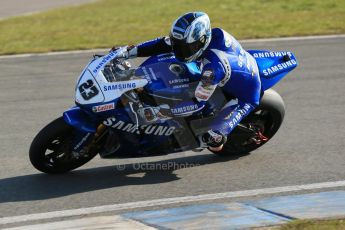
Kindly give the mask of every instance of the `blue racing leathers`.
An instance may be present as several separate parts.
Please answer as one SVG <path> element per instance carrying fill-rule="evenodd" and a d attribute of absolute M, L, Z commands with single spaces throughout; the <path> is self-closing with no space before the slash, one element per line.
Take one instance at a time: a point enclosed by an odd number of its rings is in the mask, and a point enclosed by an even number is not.
<path fill-rule="evenodd" d="M 236 99 L 229 101 L 218 114 L 211 125 L 210 130 L 219 132 L 226 136 L 238 125 L 240 121 L 252 111 L 259 104 L 261 89 L 261 85 L 258 68 L 255 60 L 250 54 L 246 52 L 235 38 L 223 30 L 215 27 L 212 31 L 212 38 L 209 45 L 202 55 L 197 61 L 200 63 L 201 73 L 201 79 L 195 91 L 195 98 L 199 103 L 204 104 L 210 98 L 217 87 L 220 87 L 226 94 L 231 95 Z M 164 53 L 172 52 L 172 48 L 168 37 L 163 37 L 140 44 L 135 48 L 136 55 L 140 57 L 156 55 Z"/>

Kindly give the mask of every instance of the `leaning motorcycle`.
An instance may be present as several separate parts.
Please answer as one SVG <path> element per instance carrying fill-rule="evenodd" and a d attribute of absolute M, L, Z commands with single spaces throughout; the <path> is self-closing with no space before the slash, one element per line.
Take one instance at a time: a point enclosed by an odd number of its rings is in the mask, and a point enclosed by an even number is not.
<path fill-rule="evenodd" d="M 75 90 L 75 106 L 64 112 L 62 116 L 51 122 L 38 133 L 32 142 L 29 153 L 31 163 L 37 169 L 46 173 L 63 173 L 78 168 L 99 154 L 101 158 L 118 158 L 141 157 L 167 154 L 190 150 L 200 151 L 199 136 L 207 131 L 210 123 L 226 103 L 232 100 L 237 101 L 231 94 L 227 93 L 226 84 L 222 88 L 218 87 L 205 106 L 201 107 L 192 100 L 195 89 L 201 77 L 200 67 L 197 62 L 185 63 L 180 62 L 170 53 L 150 57 L 137 67 L 133 69 L 129 63 L 118 58 L 118 54 L 125 48 L 121 48 L 105 55 L 94 55 L 81 74 L 77 82 Z M 270 88 L 278 82 L 288 73 L 297 66 L 296 57 L 290 52 L 275 52 L 259 50 L 247 50 L 255 59 L 257 63 L 262 85 L 262 91 L 260 105 L 240 122 L 229 136 L 222 150 L 214 153 L 220 156 L 225 156 L 248 153 L 258 148 L 268 142 L 278 130 L 284 120 L 285 108 L 284 103 L 280 95 Z"/>

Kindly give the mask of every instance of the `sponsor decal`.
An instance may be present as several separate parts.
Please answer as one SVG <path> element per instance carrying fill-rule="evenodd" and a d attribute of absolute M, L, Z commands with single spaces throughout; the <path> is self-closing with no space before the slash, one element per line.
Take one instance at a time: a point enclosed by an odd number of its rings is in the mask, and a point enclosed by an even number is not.
<path fill-rule="evenodd" d="M 264 76 L 268 76 L 279 71 L 286 69 L 289 67 L 292 67 L 298 64 L 297 63 L 296 61 L 292 59 L 292 60 L 282 63 L 276 65 L 263 70 L 263 72 Z"/>
<path fill-rule="evenodd" d="M 158 61 L 162 61 L 172 59 L 176 58 L 174 57 L 176 56 L 173 55 L 164 57 L 158 59 Z"/>
<path fill-rule="evenodd" d="M 238 103 L 238 99 L 233 99 L 229 101 L 223 108 L 223 109 L 231 107 L 233 108 L 228 115 L 224 117 L 224 121 L 225 120 L 231 119 L 230 118 L 234 112 L 239 107 Z"/>
<path fill-rule="evenodd" d="M 155 73 L 152 68 L 149 68 L 150 74 L 151 72 L 152 79 L 157 80 L 157 78 L 155 74 Z"/>
<path fill-rule="evenodd" d="M 203 100 L 208 100 L 210 98 L 217 86 L 218 85 L 209 85 L 205 87 L 204 87 L 202 83 L 201 84 L 200 82 L 195 91 L 195 97 L 200 99 Z"/>
<path fill-rule="evenodd" d="M 182 79 L 177 79 L 169 80 L 169 84 L 173 84 L 188 83 L 189 81 L 189 79 L 188 78 L 184 78 Z"/>
<path fill-rule="evenodd" d="M 109 104 L 105 104 L 97 106 L 93 106 L 92 108 L 93 112 L 98 113 L 98 112 L 102 112 L 114 109 L 115 108 L 115 104 L 113 103 L 107 103 Z"/>
<path fill-rule="evenodd" d="M 252 74 L 251 72 L 252 76 L 258 75 L 258 70 L 259 72 L 256 61 L 255 60 L 252 55 L 251 55 L 248 53 L 246 53 L 247 61 L 250 67 L 250 68 L 248 67 L 249 70 L 251 70 Z"/>
<path fill-rule="evenodd" d="M 202 93 L 196 92 L 195 94 L 196 98 L 203 100 L 208 100 L 209 96 L 201 94 Z"/>
<path fill-rule="evenodd" d="M 137 129 L 136 124 L 130 123 L 125 122 L 121 120 L 117 120 L 116 118 L 112 117 L 111 117 L 106 120 L 102 123 L 106 126 L 120 130 L 127 132 L 132 133 L 140 134 L 140 130 L 145 134 L 149 135 L 164 136 L 169 136 L 174 133 L 173 132 L 177 128 L 173 126 L 169 126 L 155 125 L 145 125 L 139 126 L 139 129 Z"/>
<path fill-rule="evenodd" d="M 91 134 L 92 133 L 88 133 L 80 140 L 79 144 L 78 142 L 74 148 L 74 151 L 77 151 L 84 143 L 89 137 Z"/>
<path fill-rule="evenodd" d="M 150 85 L 152 82 L 152 81 L 146 69 L 146 67 L 143 67 L 142 69 L 144 73 L 144 77 L 148 82 Z"/>
<path fill-rule="evenodd" d="M 245 61 L 246 57 L 244 56 L 246 56 L 244 51 L 242 48 L 240 51 L 240 55 L 238 57 L 238 65 L 241 69 L 242 68 L 246 60 Z"/>
<path fill-rule="evenodd" d="M 172 113 L 176 114 L 189 112 L 197 110 L 199 108 L 197 104 L 192 104 L 194 105 L 190 105 L 177 108 L 173 108 L 171 109 Z"/>
<path fill-rule="evenodd" d="M 291 52 L 260 52 L 258 53 L 252 53 L 253 57 L 258 58 L 262 58 L 277 57 L 282 57 L 286 55 L 287 55 L 291 56 Z"/>
<path fill-rule="evenodd" d="M 236 110 L 238 111 L 232 111 L 234 112 L 228 115 L 232 115 L 231 116 L 236 112 L 238 113 L 233 117 L 229 123 L 230 128 L 233 129 L 238 123 L 239 122 L 240 122 L 243 117 L 246 116 L 251 109 L 252 106 L 248 104 L 245 104 L 242 109 Z M 229 117 L 230 119 L 230 116 Z"/>
<path fill-rule="evenodd" d="M 180 88 L 188 88 L 189 86 L 189 84 L 184 84 L 180 85 L 176 85 L 172 87 L 175 89 Z"/>
<path fill-rule="evenodd" d="M 136 83 L 115 83 L 117 84 L 105 85 L 103 86 L 103 90 L 106 91 L 116 90 L 131 89 L 135 89 L 136 87 Z"/>
<path fill-rule="evenodd" d="M 212 70 L 204 70 L 202 74 L 201 80 L 203 88 L 204 87 L 205 87 L 213 84 L 214 78 L 214 71 Z"/>
<path fill-rule="evenodd" d="M 155 80 L 157 80 L 157 78 L 152 68 L 148 68 L 148 70 L 146 67 L 142 67 L 142 70 L 144 74 L 144 76 L 143 76 L 148 82 L 149 83 L 151 84 L 152 83 L 152 79 Z"/>
<path fill-rule="evenodd" d="M 109 55 L 104 56 L 102 60 L 92 71 L 94 74 L 98 74 L 97 73 L 103 66 L 104 65 L 109 61 L 115 57 L 115 52 L 112 52 L 108 54 Z"/>

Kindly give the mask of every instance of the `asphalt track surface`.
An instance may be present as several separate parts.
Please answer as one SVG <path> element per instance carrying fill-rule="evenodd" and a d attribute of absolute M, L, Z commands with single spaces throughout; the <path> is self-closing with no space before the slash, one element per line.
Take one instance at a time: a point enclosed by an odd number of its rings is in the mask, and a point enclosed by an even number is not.
<path fill-rule="evenodd" d="M 0 3 L 0 20 L 6 18 L 15 16 L 22 15 L 30 14 L 39 12 L 44 11 L 55 8 L 63 7 L 69 5 L 77 5 L 89 2 L 96 1 L 94 0 L 60 0 L 56 1 L 52 0 L 1 0 Z"/>
<path fill-rule="evenodd" d="M 3 217 L 120 203 L 184 196 L 313 183 L 345 180 L 345 127 L 344 123 L 345 103 L 345 37 L 327 39 L 255 42 L 245 43 L 244 47 L 248 49 L 288 50 L 294 52 L 299 62 L 299 66 L 275 87 L 285 100 L 287 110 L 285 120 L 280 130 L 272 140 L 260 149 L 246 156 L 222 159 L 206 151 L 199 153 L 185 152 L 162 157 L 154 157 L 137 159 L 105 160 L 96 157 L 91 162 L 77 170 L 63 175 L 52 176 L 40 173 L 31 166 L 28 157 L 28 149 L 33 138 L 42 127 L 73 105 L 74 95 L 74 85 L 77 77 L 90 57 L 90 53 L 21 57 L 0 58 L 0 114 L 0 217 Z M 159 170 L 160 167 L 167 167 L 167 170 Z"/>

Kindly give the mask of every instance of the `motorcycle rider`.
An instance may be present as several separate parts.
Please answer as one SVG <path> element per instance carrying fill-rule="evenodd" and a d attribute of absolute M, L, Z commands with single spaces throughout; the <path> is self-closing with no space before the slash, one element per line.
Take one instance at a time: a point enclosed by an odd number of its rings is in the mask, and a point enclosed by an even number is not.
<path fill-rule="evenodd" d="M 199 106 L 203 106 L 212 95 L 218 85 L 223 91 L 237 98 L 228 102 L 214 119 L 209 131 L 204 134 L 199 138 L 201 147 L 207 147 L 213 151 L 221 151 L 229 133 L 238 125 L 240 121 L 254 109 L 259 103 L 261 89 L 261 85 L 258 68 L 255 59 L 243 49 L 237 40 L 227 32 L 219 28 L 215 28 L 211 29 L 210 20 L 207 14 L 202 12 L 190 12 L 181 16 L 175 20 L 171 28 L 169 36 L 157 38 L 134 46 L 128 46 L 126 50 L 120 55 L 124 58 L 144 57 L 173 52 L 178 61 L 187 62 L 197 61 L 200 65 L 201 73 L 201 78 L 195 91 L 195 96 L 194 100 Z"/>

